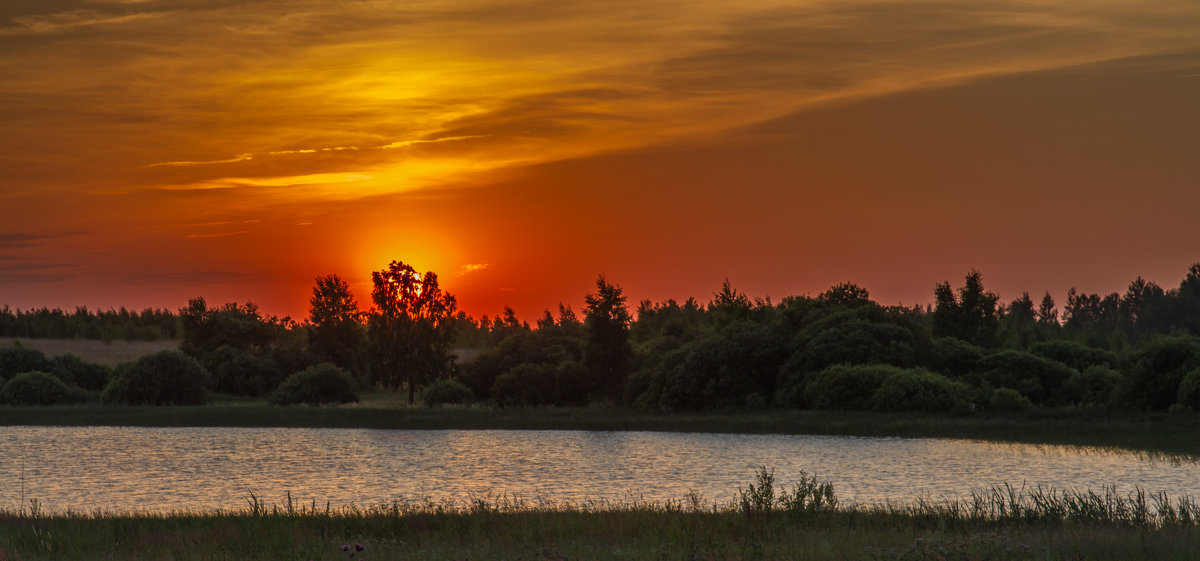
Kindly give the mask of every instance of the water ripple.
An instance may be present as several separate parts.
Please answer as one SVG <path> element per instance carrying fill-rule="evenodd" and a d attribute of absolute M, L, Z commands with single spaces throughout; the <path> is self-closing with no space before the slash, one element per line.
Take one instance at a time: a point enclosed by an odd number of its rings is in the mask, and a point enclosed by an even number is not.
<path fill-rule="evenodd" d="M 752 477 L 759 464 L 774 467 L 779 484 L 794 481 L 802 469 L 834 483 L 838 496 L 846 503 L 907 502 L 915 498 L 955 498 L 998 484 L 1095 489 L 1114 485 L 1122 494 L 1138 486 L 1149 492 L 1200 496 L 1200 466 L 1195 461 L 1155 457 L 1106 449 L 982 442 L 969 440 L 635 432 L 538 431 L 418 431 L 347 429 L 60 427 L 2 427 L 0 435 L 0 507 L 16 508 L 33 497 L 47 509 L 146 511 L 242 508 L 252 493 L 269 502 L 282 503 L 289 492 L 299 502 L 367 505 L 395 499 L 465 499 L 496 493 L 527 498 L 545 496 L 573 501 L 623 500 L 636 495 L 652 501 L 678 500 L 695 491 L 712 501 L 728 502 Z"/>

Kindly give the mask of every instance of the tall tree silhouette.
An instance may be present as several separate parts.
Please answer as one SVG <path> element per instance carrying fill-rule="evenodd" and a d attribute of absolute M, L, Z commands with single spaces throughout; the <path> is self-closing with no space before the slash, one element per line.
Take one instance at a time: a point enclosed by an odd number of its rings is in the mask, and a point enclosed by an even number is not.
<path fill-rule="evenodd" d="M 414 401 L 416 387 L 448 373 L 452 365 L 450 350 L 454 335 L 453 315 L 456 309 L 455 296 L 441 291 L 436 273 L 432 271 L 419 275 L 412 266 L 394 260 L 386 269 L 372 273 L 373 287 L 372 298 L 374 306 L 368 320 L 368 337 L 376 358 L 374 379 L 385 387 L 396 388 L 402 383 L 407 384 L 409 404 Z"/>
<path fill-rule="evenodd" d="M 347 282 L 336 275 L 317 277 L 310 302 L 309 321 L 312 326 L 309 336 L 309 346 L 320 360 L 330 362 L 355 372 L 360 370 L 358 353 L 363 337 L 362 315 Z"/>
<path fill-rule="evenodd" d="M 1048 291 L 1044 294 L 1037 312 L 1037 320 L 1039 324 L 1058 326 L 1058 311 L 1054 299 Z"/>
<path fill-rule="evenodd" d="M 584 363 L 597 390 L 613 397 L 619 396 L 632 364 L 632 349 L 629 338 L 630 315 L 626 306 L 626 299 L 620 287 L 607 283 L 602 274 L 596 282 L 597 292 L 585 296 L 584 322 L 586 337 Z"/>
<path fill-rule="evenodd" d="M 936 306 L 933 315 L 933 325 L 935 333 L 940 336 L 951 336 L 979 345 L 990 346 L 995 344 L 999 318 L 997 310 L 998 295 L 984 289 L 980 272 L 973 270 L 965 278 L 964 286 L 958 290 L 957 297 L 948 282 L 939 283 L 935 289 Z"/>

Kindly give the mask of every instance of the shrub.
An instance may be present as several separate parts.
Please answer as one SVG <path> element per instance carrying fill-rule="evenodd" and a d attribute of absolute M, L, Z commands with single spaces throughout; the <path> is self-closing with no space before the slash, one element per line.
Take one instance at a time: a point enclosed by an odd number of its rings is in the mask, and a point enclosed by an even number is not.
<path fill-rule="evenodd" d="M 782 340 L 772 329 L 746 321 L 736 321 L 725 326 L 718 332 L 709 333 L 683 346 L 670 362 L 659 362 L 660 370 L 654 374 L 651 383 L 654 387 L 658 406 L 664 409 L 691 409 L 740 406 L 750 394 L 757 393 L 761 396 L 773 395 L 780 370 L 786 356 Z"/>
<path fill-rule="evenodd" d="M 111 379 L 102 394 L 103 402 L 108 403 L 163 405 L 193 405 L 205 403 L 209 377 L 207 372 L 195 359 L 175 350 L 166 350 L 142 357 L 133 362 L 122 363 L 115 368 Z"/>
<path fill-rule="evenodd" d="M 1064 364 L 1081 372 L 1092 366 L 1099 366 L 1112 367 L 1116 361 L 1115 355 L 1110 351 L 1097 349 L 1075 341 L 1065 340 L 1038 342 L 1030 347 L 1031 352 L 1038 355 Z"/>
<path fill-rule="evenodd" d="M 1065 382 L 1065 390 L 1073 402 L 1085 407 L 1109 408 L 1117 406 L 1120 401 L 1121 393 L 1126 382 L 1125 376 L 1120 372 L 1104 366 L 1096 365 L 1074 374 Z"/>
<path fill-rule="evenodd" d="M 1063 385 L 1076 371 L 1061 363 L 1028 353 L 1011 350 L 1007 350 L 982 358 L 979 364 L 984 379 L 991 387 L 1015 389 L 1034 403 L 1062 404 L 1066 401 L 1062 391 Z"/>
<path fill-rule="evenodd" d="M 1200 411 L 1200 368 L 1190 371 L 1185 377 L 1180 384 L 1177 396 L 1177 404 L 1182 407 L 1195 411 Z"/>
<path fill-rule="evenodd" d="M 838 503 L 832 484 L 827 481 L 819 481 L 817 477 L 800 470 L 800 481 L 794 485 L 790 492 L 785 489 L 781 493 L 776 493 L 774 471 L 761 466 L 756 474 L 756 482 L 748 484 L 747 489 L 738 488 L 740 509 L 747 514 L 773 511 L 777 505 L 788 513 L 800 515 L 832 510 L 836 510 Z"/>
<path fill-rule="evenodd" d="M 51 371 L 51 364 L 41 351 L 21 346 L 19 343 L 14 343 L 11 347 L 0 348 L 0 381 L 8 379 L 20 373 L 34 371 Z"/>
<path fill-rule="evenodd" d="M 1174 336 L 1158 338 L 1147 343 L 1138 350 L 1132 358 L 1129 370 L 1131 388 L 1130 399 L 1135 405 L 1154 410 L 1165 410 L 1177 401 L 1179 389 L 1182 381 L 1187 374 L 1200 366 L 1200 340 L 1189 336 Z"/>
<path fill-rule="evenodd" d="M 1033 405 L 1029 399 L 1018 392 L 1010 388 L 1000 388 L 993 391 L 990 401 L 990 406 L 991 410 L 999 412 L 1013 412 L 1031 409 Z"/>
<path fill-rule="evenodd" d="M 922 369 L 898 371 L 885 379 L 872 397 L 876 409 L 884 410 L 938 412 L 952 411 L 963 412 L 969 411 L 972 389 L 968 385 Z"/>
<path fill-rule="evenodd" d="M 54 375 L 37 371 L 18 374 L 5 383 L 0 391 L 0 402 L 15 405 L 52 405 L 77 402 L 81 400 L 80 396 Z"/>
<path fill-rule="evenodd" d="M 451 379 L 443 379 L 435 382 L 426 387 L 421 394 L 422 400 L 426 405 L 431 407 L 436 405 L 447 404 L 456 404 L 468 402 L 473 398 L 473 394 L 467 386 L 461 382 Z"/>
<path fill-rule="evenodd" d="M 223 345 L 212 352 L 206 357 L 204 363 L 213 378 L 213 390 L 224 393 L 246 396 L 258 396 L 266 394 L 279 385 L 284 378 L 274 361 L 264 353 L 256 350 L 239 348 L 228 345 Z"/>
<path fill-rule="evenodd" d="M 352 377 L 343 369 L 331 363 L 321 363 L 305 369 L 290 376 L 267 398 L 271 404 L 284 405 L 305 403 L 314 406 L 329 403 L 343 403 L 358 402 L 358 397 L 355 392 L 355 383 Z"/>
<path fill-rule="evenodd" d="M 813 376 L 806 386 L 804 394 L 806 404 L 810 407 L 820 409 L 870 409 L 873 396 L 885 379 L 903 370 L 899 368 L 886 365 L 839 365 L 829 367 Z"/>
<path fill-rule="evenodd" d="M 112 369 L 106 365 L 88 362 L 72 353 L 66 353 L 55 356 L 51 361 L 51 368 L 50 372 L 63 382 L 67 384 L 72 384 L 89 391 L 102 391 L 108 383 Z"/>
<path fill-rule="evenodd" d="M 555 377 L 555 365 L 549 364 L 522 363 L 516 366 L 499 376 L 493 385 L 491 392 L 493 398 L 501 407 L 510 406 L 533 406 L 550 404 L 555 401 L 558 393 Z"/>
<path fill-rule="evenodd" d="M 933 340 L 933 354 L 931 368 L 942 374 L 955 377 L 961 377 L 977 370 L 979 362 L 983 355 L 983 351 L 975 345 L 954 337 L 944 337 Z"/>
<path fill-rule="evenodd" d="M 798 368 L 810 372 L 820 371 L 830 366 L 842 364 L 886 364 L 908 367 L 915 363 L 914 337 L 912 332 L 892 322 L 875 306 L 864 306 L 856 309 L 839 310 L 804 327 L 798 334 L 794 345 L 797 350 L 785 365 L 785 375 L 789 376 Z"/>

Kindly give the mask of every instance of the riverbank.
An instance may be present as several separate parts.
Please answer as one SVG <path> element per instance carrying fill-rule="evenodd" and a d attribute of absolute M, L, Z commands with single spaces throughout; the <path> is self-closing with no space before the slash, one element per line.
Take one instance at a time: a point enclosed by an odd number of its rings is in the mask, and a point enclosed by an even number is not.
<path fill-rule="evenodd" d="M 290 560 L 405 559 L 523 559 L 531 561 L 599 560 L 740 559 L 902 560 L 906 559 L 1079 560 L 1193 559 L 1200 548 L 1200 531 L 1194 520 L 1162 519 L 1148 503 L 1150 517 L 1139 519 L 1132 510 L 1088 511 L 1052 501 L 1045 507 L 975 517 L 971 510 L 929 505 L 903 510 L 882 507 L 809 511 L 769 510 L 740 507 L 714 508 L 683 503 L 585 506 L 542 503 L 533 505 L 483 499 L 462 510 L 434 502 L 382 504 L 365 508 L 327 509 L 321 505 L 286 505 L 267 508 L 255 503 L 238 512 L 117 515 L 103 513 L 47 515 L 31 512 L 0 512 L 0 560 L 131 560 L 172 559 L 193 561 L 223 559 Z"/>
<path fill-rule="evenodd" d="M 1158 453 L 1200 456 L 1200 415 L 1189 413 L 1115 413 L 1080 410 L 1044 410 L 1004 415 L 983 414 L 967 416 L 841 411 L 784 411 L 780 410 L 664 413 L 610 408 L 540 408 L 504 409 L 489 407 L 435 408 L 405 407 L 397 394 L 375 394 L 356 405 L 332 407 L 277 407 L 254 401 L 217 403 L 203 406 L 174 406 L 170 407 L 83 405 L 40 407 L 0 407 L 0 426 L 34 425 L 179 427 L 184 426 L 408 429 L 495 429 L 702 432 L 761 434 L 800 434 L 959 438 L 1030 443 L 1111 447 Z"/>

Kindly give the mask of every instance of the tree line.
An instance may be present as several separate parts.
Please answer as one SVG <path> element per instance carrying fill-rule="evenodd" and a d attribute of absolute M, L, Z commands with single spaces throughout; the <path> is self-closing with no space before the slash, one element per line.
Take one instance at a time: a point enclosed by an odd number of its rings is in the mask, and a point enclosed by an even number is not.
<path fill-rule="evenodd" d="M 663 410 L 728 408 L 861 409 L 969 412 L 1022 409 L 1036 406 L 1147 410 L 1200 409 L 1200 264 L 1192 265 L 1178 287 L 1164 288 L 1138 277 L 1122 293 L 1086 294 L 1070 289 L 1062 310 L 1047 292 L 1037 303 L 1027 293 L 1006 303 L 986 288 L 979 271 L 970 271 L 959 286 L 938 282 L 931 306 L 886 306 L 873 301 L 867 289 L 852 283 L 838 284 L 817 295 L 753 300 L 727 282 L 706 301 L 643 301 L 631 308 L 621 288 L 601 276 L 578 314 L 568 305 L 546 310 L 531 326 L 510 310 L 476 319 L 458 310 L 455 298 L 440 288 L 436 272 L 420 273 L 400 261 L 372 274 L 371 308 L 362 311 L 345 281 L 334 274 L 316 278 L 305 322 L 263 316 L 254 304 L 211 306 L 198 297 L 171 317 L 180 337 L 180 350 L 196 383 L 164 386 L 246 396 L 274 395 L 293 377 L 308 371 L 305 385 L 290 389 L 300 402 L 345 401 L 349 387 L 404 390 L 409 400 L 429 403 L 481 402 L 504 406 L 560 406 L 599 403 Z M 0 352 L 0 377 L 11 378 L 15 372 Z M 88 378 L 90 387 L 109 386 Z M 93 314 L 76 312 L 81 322 Z"/>
<path fill-rule="evenodd" d="M 5 305 L 0 311 L 0 337 L 27 338 L 54 338 L 111 340 L 130 340 L 149 341 L 178 338 L 182 333 L 178 315 L 171 310 L 148 308 L 138 312 L 124 308 L 92 311 L 85 307 L 79 307 L 70 313 L 60 309 L 41 308 L 26 310 L 14 310 Z"/>

